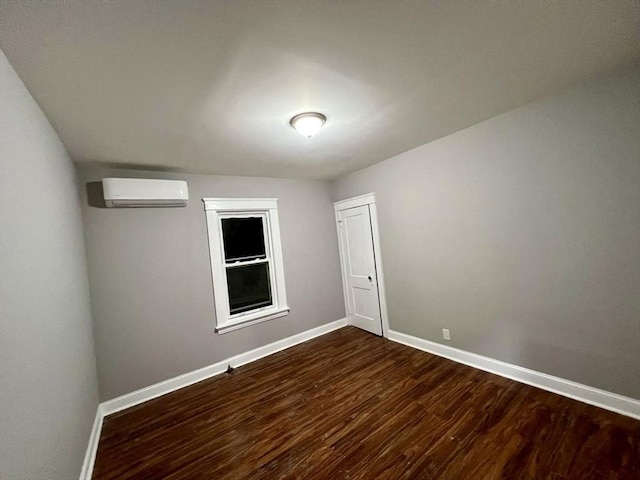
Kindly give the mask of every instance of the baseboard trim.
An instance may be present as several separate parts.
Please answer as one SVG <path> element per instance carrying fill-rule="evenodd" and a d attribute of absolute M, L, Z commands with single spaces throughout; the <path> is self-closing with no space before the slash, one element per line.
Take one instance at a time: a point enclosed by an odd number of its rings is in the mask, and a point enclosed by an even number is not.
<path fill-rule="evenodd" d="M 234 368 L 247 364 L 296 345 L 349 325 L 347 318 L 337 320 L 252 350 L 229 358 L 211 365 L 158 383 L 132 392 L 102 403 L 98 406 L 79 480 L 91 480 L 104 418 L 109 415 L 137 405 L 196 383 L 222 373 L 230 366 Z"/>
<path fill-rule="evenodd" d="M 402 333 L 390 329 L 388 338 L 393 341 L 485 371 L 576 400 L 640 420 L 640 401 L 635 399 L 592 387 L 501 361 Z"/>
<path fill-rule="evenodd" d="M 247 364 L 296 345 L 328 333 L 335 330 L 339 329 L 348 325 L 348 318 L 342 318 L 342 319 L 308 330 L 292 336 L 235 356 L 231 358 L 226 362 L 234 368 Z"/>
<path fill-rule="evenodd" d="M 91 480 L 97 452 L 104 416 L 100 403 L 97 408 L 96 415 L 93 424 L 87 448 L 80 475 L 80 480 Z"/>
<path fill-rule="evenodd" d="M 143 388 L 101 403 L 104 417 L 110 415 L 172 392 L 219 374 L 224 372 L 228 366 L 228 362 L 226 360 L 216 363 Z"/>
<path fill-rule="evenodd" d="M 343 327 L 347 325 L 347 319 L 343 318 L 300 333 L 224 360 L 202 368 L 158 383 L 135 391 L 107 401 L 101 404 L 103 415 L 106 416 L 137 405 L 220 374 L 227 370 L 228 366 L 238 367 L 306 341 Z"/>

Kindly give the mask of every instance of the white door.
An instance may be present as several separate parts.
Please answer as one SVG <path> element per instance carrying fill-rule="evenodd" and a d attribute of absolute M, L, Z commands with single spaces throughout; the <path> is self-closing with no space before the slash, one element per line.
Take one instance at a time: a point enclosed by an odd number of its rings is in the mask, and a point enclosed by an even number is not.
<path fill-rule="evenodd" d="M 338 221 L 341 246 L 341 258 L 344 275 L 347 298 L 348 314 L 351 324 L 378 335 L 382 335 L 381 314 L 379 298 L 371 219 L 369 205 L 365 205 L 338 211 Z"/>

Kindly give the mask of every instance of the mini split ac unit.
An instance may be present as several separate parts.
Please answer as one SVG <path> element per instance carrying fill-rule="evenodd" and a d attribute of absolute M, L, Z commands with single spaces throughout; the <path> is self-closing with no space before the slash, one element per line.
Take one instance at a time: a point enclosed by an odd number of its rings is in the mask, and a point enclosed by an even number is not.
<path fill-rule="evenodd" d="M 188 189 L 186 181 L 167 180 L 124 178 L 104 178 L 102 182 L 105 202 L 107 207 L 182 207 L 187 205 L 188 197 Z"/>

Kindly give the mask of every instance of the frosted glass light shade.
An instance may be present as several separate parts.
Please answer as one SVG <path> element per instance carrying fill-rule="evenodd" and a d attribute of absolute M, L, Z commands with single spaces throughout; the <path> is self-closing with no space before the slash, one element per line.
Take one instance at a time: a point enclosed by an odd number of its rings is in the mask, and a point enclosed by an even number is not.
<path fill-rule="evenodd" d="M 317 133 L 326 121 L 326 117 L 322 114 L 314 112 L 305 112 L 307 113 L 302 113 L 295 116 L 290 120 L 290 125 L 303 136 L 310 138 Z"/>

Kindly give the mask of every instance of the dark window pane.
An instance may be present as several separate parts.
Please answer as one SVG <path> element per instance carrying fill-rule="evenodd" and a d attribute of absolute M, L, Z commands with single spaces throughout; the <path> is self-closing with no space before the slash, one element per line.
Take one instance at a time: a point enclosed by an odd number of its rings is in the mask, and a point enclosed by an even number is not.
<path fill-rule="evenodd" d="M 222 218 L 222 225 L 225 256 L 225 260 L 230 261 L 246 259 L 266 258 L 262 218 L 257 217 L 251 218 Z"/>
<path fill-rule="evenodd" d="M 227 276 L 230 310 L 230 314 L 234 314 L 248 311 L 267 306 L 272 305 L 271 291 L 269 277 L 268 263 L 261 263 L 251 265 L 227 268 Z"/>

